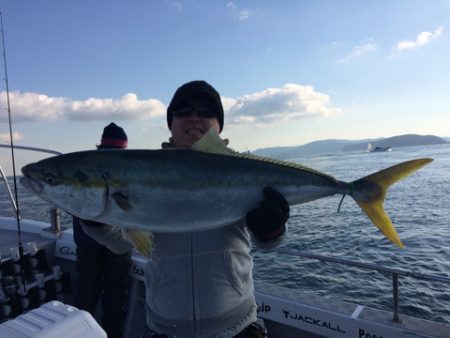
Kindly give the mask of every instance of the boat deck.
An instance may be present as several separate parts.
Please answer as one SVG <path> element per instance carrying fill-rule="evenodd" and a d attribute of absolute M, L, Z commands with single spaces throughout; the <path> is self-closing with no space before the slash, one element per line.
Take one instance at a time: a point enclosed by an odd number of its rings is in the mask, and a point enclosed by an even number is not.
<path fill-rule="evenodd" d="M 258 316 L 264 319 L 269 332 L 269 338 L 298 337 L 312 338 L 335 337 L 393 337 L 397 338 L 424 337 L 450 337 L 450 326 L 418 318 L 400 315 L 398 323 L 393 320 L 393 313 L 343 301 L 323 297 L 260 281 L 255 281 L 255 294 L 258 306 Z M 27 242 L 34 242 L 37 249 L 46 249 L 49 264 L 59 265 L 61 270 L 68 273 L 73 283 L 76 275 L 75 266 L 75 245 L 73 241 L 71 229 L 64 231 L 58 237 L 47 231 L 48 224 L 39 222 L 25 221 L 22 224 L 22 241 L 25 252 L 31 249 Z M 133 257 L 133 264 L 130 274 L 130 281 L 129 300 L 125 328 L 124 337 L 137 337 L 142 330 L 142 326 L 145 321 L 145 290 L 143 280 L 143 270 L 146 259 L 136 253 Z M 0 217 L 0 244 L 2 263 L 11 258 L 11 246 L 16 246 L 18 240 L 15 219 Z M 63 303 L 71 304 L 72 292 L 64 295 Z M 59 279 L 60 275 L 55 271 L 49 278 Z"/>

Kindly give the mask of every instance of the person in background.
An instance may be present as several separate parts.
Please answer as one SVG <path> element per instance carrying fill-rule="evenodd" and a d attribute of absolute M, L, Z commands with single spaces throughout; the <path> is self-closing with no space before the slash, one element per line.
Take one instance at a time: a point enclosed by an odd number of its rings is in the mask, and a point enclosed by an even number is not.
<path fill-rule="evenodd" d="M 289 205 L 283 196 L 271 187 L 264 187 L 261 202 L 255 209 L 249 211 L 243 220 L 219 228 L 198 232 L 176 233 L 153 233 L 151 259 L 147 261 L 144 271 L 146 292 L 146 325 L 142 338 L 187 338 L 191 337 L 200 338 L 212 337 L 221 338 L 262 338 L 268 336 L 263 321 L 257 319 L 257 313 L 252 272 L 253 262 L 250 252 L 252 242 L 261 247 L 270 248 L 279 245 L 287 232 L 286 223 L 289 217 Z M 172 137 L 161 145 L 163 149 L 188 149 L 212 128 L 220 135 L 223 128 L 224 120 L 223 108 L 219 94 L 211 85 L 204 81 L 192 81 L 181 86 L 175 93 L 167 109 L 167 122 Z M 114 241 L 104 240 L 117 232 L 117 227 L 104 225 L 103 228 L 83 227 L 89 231 L 96 230 L 96 236 L 112 250 L 120 252 L 116 235 Z"/>
<path fill-rule="evenodd" d="M 86 234 L 82 228 L 83 224 L 88 223 L 92 226 L 99 226 L 99 223 L 84 221 L 73 216 L 73 224 L 74 240 L 77 246 L 76 250 L 77 258 L 76 265 L 78 276 L 74 301 L 74 305 L 78 308 L 87 311 L 94 316 L 99 298 L 101 298 L 102 306 L 102 312 L 101 325 L 106 332 L 109 338 L 117 338 L 121 336 L 127 292 L 127 278 L 131 263 L 131 251 L 133 247 L 131 244 L 125 246 L 120 254 L 116 254 Z M 128 143 L 127 136 L 123 129 L 113 122 L 104 128 L 100 144 L 96 149 L 125 149 Z"/>

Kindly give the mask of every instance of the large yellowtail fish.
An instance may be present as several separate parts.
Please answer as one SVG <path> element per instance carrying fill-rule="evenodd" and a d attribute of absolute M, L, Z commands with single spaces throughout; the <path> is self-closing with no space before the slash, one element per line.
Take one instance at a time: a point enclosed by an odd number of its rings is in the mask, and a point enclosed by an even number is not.
<path fill-rule="evenodd" d="M 389 186 L 431 162 L 431 159 L 418 159 L 398 164 L 350 183 L 340 181 L 330 176 L 298 164 L 239 153 L 227 148 L 214 132 L 210 131 L 189 150 L 174 149 L 168 150 L 99 150 L 76 152 L 53 157 L 22 167 L 23 176 L 21 182 L 38 196 L 68 213 L 83 219 L 155 232 L 186 232 L 199 231 L 224 226 L 244 218 L 247 212 L 259 204 L 262 198 L 262 187 L 271 186 L 281 192 L 291 205 L 304 203 L 335 194 L 350 195 L 387 238 L 400 247 L 403 245 L 391 221 L 383 209 L 383 202 Z"/>

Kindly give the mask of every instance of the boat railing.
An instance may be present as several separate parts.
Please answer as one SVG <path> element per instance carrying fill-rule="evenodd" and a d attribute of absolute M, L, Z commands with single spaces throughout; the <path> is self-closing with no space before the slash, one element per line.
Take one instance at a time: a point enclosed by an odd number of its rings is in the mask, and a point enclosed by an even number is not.
<path fill-rule="evenodd" d="M 38 152 L 48 153 L 56 155 L 61 155 L 62 153 L 58 151 L 53 150 L 44 148 L 33 147 L 27 146 L 14 145 L 14 149 L 28 150 Z M 0 144 L 0 148 L 11 148 L 11 145 L 9 144 Z"/>
<path fill-rule="evenodd" d="M 450 278 L 437 275 L 433 275 L 396 268 L 386 267 L 371 263 L 359 262 L 349 260 L 336 257 L 319 255 L 305 252 L 289 251 L 287 250 L 277 249 L 276 252 L 299 257 L 318 260 L 322 262 L 331 262 L 351 266 L 353 266 L 365 269 L 391 274 L 392 278 L 392 288 L 393 300 L 392 309 L 394 322 L 400 322 L 399 299 L 399 278 L 400 276 L 435 282 L 440 282 L 450 284 Z"/>
<path fill-rule="evenodd" d="M 50 210 L 50 217 L 51 231 L 58 234 L 61 230 L 60 221 L 60 213 L 57 208 L 51 207 Z M 7 193 L 12 204 L 12 207 L 17 215 L 17 206 L 14 197 L 12 193 L 6 176 L 1 166 L 0 167 L 0 174 L 4 183 L 6 187 Z M 28 150 L 36 152 L 47 153 L 57 155 L 61 155 L 61 152 L 49 149 L 35 147 L 14 145 L 14 149 Z M 9 144 L 0 144 L 0 148 L 9 148 L 12 146 Z"/>

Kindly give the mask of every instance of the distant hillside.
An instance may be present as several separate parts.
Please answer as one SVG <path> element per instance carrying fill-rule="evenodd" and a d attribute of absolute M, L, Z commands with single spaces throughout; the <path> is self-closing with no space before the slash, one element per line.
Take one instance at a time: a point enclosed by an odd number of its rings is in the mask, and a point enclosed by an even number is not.
<path fill-rule="evenodd" d="M 253 154 L 281 159 L 287 159 L 316 154 L 323 154 L 334 153 L 344 151 L 365 151 L 369 142 L 372 143 L 373 147 L 379 146 L 384 147 L 390 147 L 394 148 L 406 146 L 425 145 L 439 144 L 446 143 L 446 139 L 431 135 L 421 136 L 423 135 L 407 134 L 409 135 L 404 135 L 387 138 L 368 139 L 358 140 L 345 140 L 333 139 L 317 141 L 298 146 L 286 147 L 280 147 L 264 148 L 258 149 L 252 152 Z"/>
<path fill-rule="evenodd" d="M 265 148 L 257 149 L 251 153 L 258 155 L 272 157 L 282 159 L 294 158 L 298 156 L 302 156 L 307 155 L 329 153 L 334 153 L 342 151 L 344 147 L 351 145 L 355 143 L 365 142 L 370 142 L 373 140 L 347 140 L 331 139 L 327 140 L 323 140 L 311 142 L 304 145 L 287 147 L 281 147 Z"/>

